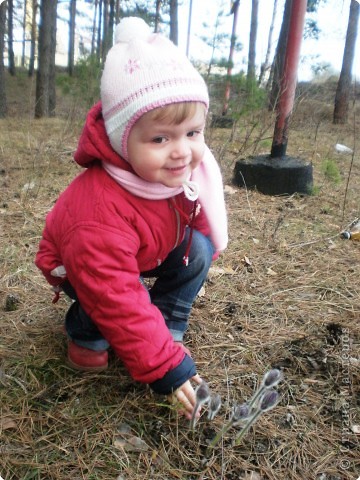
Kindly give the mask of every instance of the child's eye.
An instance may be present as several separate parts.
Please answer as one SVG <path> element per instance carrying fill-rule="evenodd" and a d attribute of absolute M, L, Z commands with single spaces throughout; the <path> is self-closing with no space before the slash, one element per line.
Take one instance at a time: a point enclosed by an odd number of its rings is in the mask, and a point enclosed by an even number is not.
<path fill-rule="evenodd" d="M 187 133 L 187 136 L 190 137 L 194 137 L 200 134 L 202 132 L 198 131 L 191 131 Z"/>
<path fill-rule="evenodd" d="M 160 144 L 166 141 L 166 138 L 164 137 L 156 137 L 152 139 L 152 142 L 155 143 Z"/>

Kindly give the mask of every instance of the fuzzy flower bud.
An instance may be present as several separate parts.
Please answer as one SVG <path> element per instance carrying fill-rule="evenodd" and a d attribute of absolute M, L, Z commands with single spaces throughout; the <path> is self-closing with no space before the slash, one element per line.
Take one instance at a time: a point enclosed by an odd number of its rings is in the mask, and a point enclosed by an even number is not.
<path fill-rule="evenodd" d="M 219 394 L 215 394 L 217 395 L 211 396 L 210 401 L 208 407 L 208 420 L 213 420 L 216 415 L 220 409 L 221 407 L 221 398 Z"/>
<path fill-rule="evenodd" d="M 210 399 L 210 390 L 207 383 L 203 380 L 200 385 L 196 388 L 195 392 L 196 398 L 196 402 L 200 405 L 205 403 L 209 401 Z"/>
<path fill-rule="evenodd" d="M 250 413 L 250 411 L 249 407 L 245 402 L 244 404 L 238 405 L 234 405 L 232 413 L 231 421 L 234 423 L 237 423 L 245 420 L 249 417 Z"/>
<path fill-rule="evenodd" d="M 282 379 L 283 378 L 282 373 L 280 370 L 276 369 L 272 369 L 266 373 L 263 379 L 263 384 L 266 389 L 276 386 Z"/>
<path fill-rule="evenodd" d="M 261 398 L 260 403 L 260 408 L 261 412 L 264 412 L 269 410 L 273 408 L 277 404 L 279 397 L 278 392 L 275 390 L 269 390 L 265 392 Z"/>

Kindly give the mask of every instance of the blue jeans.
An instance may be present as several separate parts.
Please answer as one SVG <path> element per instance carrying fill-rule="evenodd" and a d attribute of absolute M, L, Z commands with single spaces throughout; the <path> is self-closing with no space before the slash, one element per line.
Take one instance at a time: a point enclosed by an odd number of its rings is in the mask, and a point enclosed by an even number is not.
<path fill-rule="evenodd" d="M 210 239 L 194 229 L 190 249 L 188 266 L 184 266 L 183 259 L 189 239 L 189 229 L 187 229 L 183 242 L 171 252 L 162 264 L 153 270 L 141 273 L 140 281 L 144 278 L 157 278 L 149 291 L 151 302 L 159 308 L 175 341 L 182 341 L 187 328 L 189 315 L 194 301 L 207 276 L 212 260 L 214 249 Z M 65 324 L 68 336 L 78 345 L 97 351 L 107 349 L 110 345 L 103 337 L 91 318 L 85 313 L 79 302 L 75 291 L 69 283 L 65 282 L 63 289 L 66 294 L 75 300 L 66 315 Z"/>

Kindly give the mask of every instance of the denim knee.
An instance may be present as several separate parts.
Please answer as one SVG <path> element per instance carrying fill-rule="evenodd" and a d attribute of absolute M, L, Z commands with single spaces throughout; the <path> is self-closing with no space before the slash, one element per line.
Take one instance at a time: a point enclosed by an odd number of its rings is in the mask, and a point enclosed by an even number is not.
<path fill-rule="evenodd" d="M 206 275 L 208 271 L 212 262 L 212 258 L 214 254 L 214 248 L 212 243 L 209 237 L 207 237 L 200 232 L 195 229 L 193 232 L 190 251 L 189 258 L 189 265 L 194 264 L 198 268 L 199 272 L 203 271 Z M 186 237 L 184 241 L 189 241 Z"/>

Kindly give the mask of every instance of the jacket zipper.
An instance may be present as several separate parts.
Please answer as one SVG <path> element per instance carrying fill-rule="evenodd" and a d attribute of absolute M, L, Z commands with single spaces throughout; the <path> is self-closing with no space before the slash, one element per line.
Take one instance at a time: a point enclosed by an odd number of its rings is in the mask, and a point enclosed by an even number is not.
<path fill-rule="evenodd" d="M 171 198 L 169 203 L 170 207 L 174 212 L 175 213 L 176 227 L 176 238 L 175 243 L 173 247 L 173 249 L 177 247 L 179 243 L 180 238 L 181 222 L 180 218 L 180 214 L 175 206 L 177 204 L 176 203 L 175 199 Z"/>
<path fill-rule="evenodd" d="M 177 229 L 176 238 L 175 244 L 173 248 L 176 248 L 178 245 L 180 237 L 180 215 L 176 208 L 173 208 L 174 212 L 175 212 L 176 222 Z"/>

